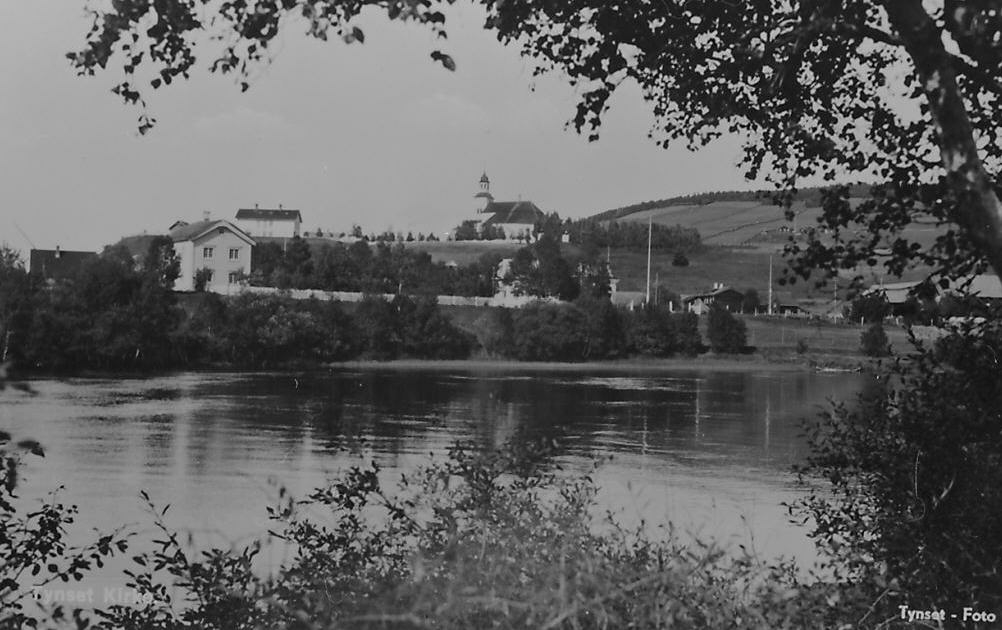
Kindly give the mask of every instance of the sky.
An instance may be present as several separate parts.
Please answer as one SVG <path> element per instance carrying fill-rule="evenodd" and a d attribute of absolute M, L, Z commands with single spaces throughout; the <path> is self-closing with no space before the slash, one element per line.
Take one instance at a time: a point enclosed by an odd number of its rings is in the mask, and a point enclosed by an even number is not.
<path fill-rule="evenodd" d="M 598 142 L 589 142 L 564 125 L 575 113 L 576 92 L 560 74 L 532 77 L 532 65 L 481 28 L 482 9 L 461 2 L 448 13 L 449 40 L 441 44 L 422 26 L 395 23 L 375 14 L 362 16 L 365 44 L 344 45 L 340 40 L 321 42 L 305 37 L 303 25 L 290 22 L 279 37 L 273 62 L 256 72 L 250 90 L 242 94 L 234 78 L 208 74 L 205 57 L 192 79 L 146 95 L 158 125 L 144 137 L 137 133 L 137 111 L 109 92 L 116 76 L 77 77 L 64 54 L 82 47 L 89 25 L 82 0 L 3 0 L 0 4 L 0 241 L 26 253 L 29 247 L 95 251 L 125 235 L 162 232 L 177 219 L 197 220 L 207 211 L 214 218 L 232 219 L 240 206 L 300 208 L 306 230 L 348 231 L 356 223 L 369 232 L 445 232 L 473 214 L 480 175 L 486 170 L 496 200 L 532 200 L 545 211 L 576 218 L 632 203 L 703 191 L 754 188 L 738 169 L 739 141 L 727 137 L 693 155 L 681 146 L 664 151 L 646 136 L 654 120 L 637 87 L 627 86 L 613 98 Z M 453 56 L 458 67 L 451 73 L 429 59 L 429 52 L 438 47 Z"/>

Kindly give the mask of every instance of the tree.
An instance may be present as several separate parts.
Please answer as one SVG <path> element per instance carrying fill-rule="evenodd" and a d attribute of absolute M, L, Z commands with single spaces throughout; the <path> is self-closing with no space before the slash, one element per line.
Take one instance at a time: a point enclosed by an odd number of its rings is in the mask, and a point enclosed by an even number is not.
<path fill-rule="evenodd" d="M 458 241 L 463 241 L 478 240 L 481 238 L 477 228 L 476 222 L 471 220 L 466 220 L 455 228 L 454 239 Z"/>
<path fill-rule="evenodd" d="M 711 349 L 716 353 L 738 353 L 746 346 L 746 327 L 744 322 L 737 318 L 717 302 L 710 307 L 707 334 Z"/>
<path fill-rule="evenodd" d="M 890 347 L 888 338 L 881 323 L 878 321 L 871 324 L 861 335 L 861 349 L 866 356 L 871 357 L 884 357 L 890 355 Z"/>
<path fill-rule="evenodd" d="M 812 449 L 805 473 L 823 475 L 832 485 L 831 494 L 814 492 L 803 504 L 809 516 L 820 519 L 815 536 L 839 578 L 828 595 L 844 601 L 864 602 L 876 620 L 894 617 L 898 601 L 935 598 L 945 606 L 956 605 L 995 611 L 1002 605 L 1002 540 L 996 533 L 1002 526 L 1002 433 L 998 430 L 1002 401 L 997 358 L 1002 351 L 1002 332 L 997 319 L 965 329 L 955 329 L 932 347 L 920 346 L 904 361 L 889 362 L 875 393 L 861 397 L 855 405 L 838 405 L 806 433 Z"/>
<path fill-rule="evenodd" d="M 562 300 L 574 300 L 580 292 L 580 287 L 572 272 L 571 265 L 561 255 L 559 242 L 548 235 L 544 235 L 537 242 L 518 250 L 512 260 L 511 268 L 512 280 L 519 294 L 541 297 L 556 297 Z"/>
<path fill-rule="evenodd" d="M 30 307 L 32 290 L 30 277 L 25 268 L 19 253 L 5 245 L 0 245 L 0 365 L 4 364 L 10 356 L 20 353 L 16 350 L 25 341 L 19 338 L 24 336 L 30 323 Z"/>
<path fill-rule="evenodd" d="M 890 312 L 890 306 L 884 294 L 879 292 L 875 292 L 859 296 L 851 302 L 849 314 L 849 319 L 853 321 L 859 321 L 867 323 L 881 322 Z"/>

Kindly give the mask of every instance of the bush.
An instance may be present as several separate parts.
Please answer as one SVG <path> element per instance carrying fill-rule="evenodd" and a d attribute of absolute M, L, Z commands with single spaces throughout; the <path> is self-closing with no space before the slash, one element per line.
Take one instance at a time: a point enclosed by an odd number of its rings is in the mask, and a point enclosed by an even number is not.
<path fill-rule="evenodd" d="M 885 357 L 890 355 L 890 348 L 888 336 L 880 322 L 875 322 L 868 327 L 861 335 L 861 350 L 865 356 L 878 358 Z"/>
<path fill-rule="evenodd" d="M 740 353 L 746 345 L 746 328 L 745 323 L 737 318 L 721 306 L 715 303 L 710 309 L 709 314 L 708 328 L 707 332 L 711 349 L 716 353 Z"/>
<path fill-rule="evenodd" d="M 936 608 L 959 611 L 965 606 L 987 611 L 1002 611 L 1002 479 L 1002 367 L 998 361 L 1002 348 L 1002 330 L 997 320 L 975 328 L 955 331 L 930 349 L 919 345 L 907 360 L 884 365 L 878 382 L 882 387 L 859 400 L 855 406 L 839 405 L 808 429 L 811 454 L 804 472 L 826 478 L 831 484 L 830 494 L 817 489 L 801 505 L 815 524 L 813 536 L 830 559 L 836 576 L 852 600 L 873 602 L 872 619 L 894 617 L 898 602 L 936 601 Z"/>
<path fill-rule="evenodd" d="M 291 559 L 269 579 L 259 579 L 249 568 L 260 547 L 255 542 L 238 549 L 215 549 L 193 558 L 178 542 L 179 537 L 159 522 L 163 547 L 138 557 L 133 587 L 156 602 L 149 607 L 115 606 L 101 612 L 101 628 L 126 630 L 152 628 L 407 628 L 472 629 L 679 627 L 731 628 L 824 627 L 828 609 L 819 591 L 798 584 L 791 566 L 766 566 L 746 554 L 736 558 L 711 545 L 681 546 L 674 538 L 654 543 L 638 531 L 625 530 L 610 518 L 596 523 L 596 487 L 590 477 L 559 476 L 550 464 L 555 453 L 548 442 L 536 442 L 486 453 L 461 444 L 452 449 L 448 458 L 406 476 L 396 489 L 384 486 L 377 466 L 356 468 L 299 502 L 286 495 L 272 510 L 276 530 L 289 547 Z M 171 607 L 170 594 L 176 593 L 187 605 Z M 162 580 L 175 578 L 180 589 L 167 589 Z"/>
<path fill-rule="evenodd" d="M 581 310 L 570 304 L 555 304 L 538 301 L 529 304 L 513 313 L 513 336 L 512 351 L 515 359 L 526 361 L 580 361 L 585 358 L 588 347 L 587 320 Z"/>
<path fill-rule="evenodd" d="M 19 469 L 23 457 L 30 455 L 45 457 L 42 445 L 32 439 L 22 439 L 16 442 L 10 434 L 0 428 L 0 560 L 0 630 L 15 630 L 70 617 L 62 605 L 51 606 L 38 604 L 25 605 L 33 596 L 31 588 L 43 588 L 49 584 L 81 579 L 84 573 L 103 565 L 104 559 L 127 549 L 127 537 L 120 531 L 99 536 L 97 540 L 85 546 L 68 546 L 66 527 L 73 523 L 77 507 L 59 502 L 55 491 L 37 506 L 28 509 L 17 497 L 16 490 L 20 482 Z M 0 395 L 11 385 L 29 395 L 35 393 L 23 383 L 9 383 L 6 378 L 7 364 L 0 367 Z M 38 614 L 32 609 L 41 609 Z"/>
<path fill-rule="evenodd" d="M 629 326 L 629 344 L 633 352 L 641 355 L 653 357 L 667 357 L 679 354 L 694 356 L 702 350 L 702 340 L 699 333 L 697 317 L 691 313 L 672 313 L 665 308 L 651 305 L 631 312 Z"/>

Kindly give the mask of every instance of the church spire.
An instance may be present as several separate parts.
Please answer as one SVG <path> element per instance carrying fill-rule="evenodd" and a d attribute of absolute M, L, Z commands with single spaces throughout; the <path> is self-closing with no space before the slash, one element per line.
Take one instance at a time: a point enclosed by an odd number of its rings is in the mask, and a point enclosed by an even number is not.
<path fill-rule="evenodd" d="M 493 201 L 493 197 L 490 192 L 490 181 L 485 171 L 484 171 L 479 181 L 479 191 L 474 196 L 474 198 L 479 200 L 480 203 L 476 213 L 482 213 L 486 210 L 488 205 Z"/>

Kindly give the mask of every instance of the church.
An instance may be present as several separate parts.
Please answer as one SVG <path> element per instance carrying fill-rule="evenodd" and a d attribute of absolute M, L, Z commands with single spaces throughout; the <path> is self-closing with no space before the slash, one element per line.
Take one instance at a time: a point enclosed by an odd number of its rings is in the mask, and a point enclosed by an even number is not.
<path fill-rule="evenodd" d="M 472 220 L 479 233 L 483 235 L 485 231 L 500 229 L 506 240 L 518 240 L 531 241 L 536 224 L 545 218 L 544 213 L 531 201 L 495 201 L 490 191 L 490 181 L 485 171 L 480 179 L 478 192 L 474 196 L 478 203 L 475 214 Z"/>

